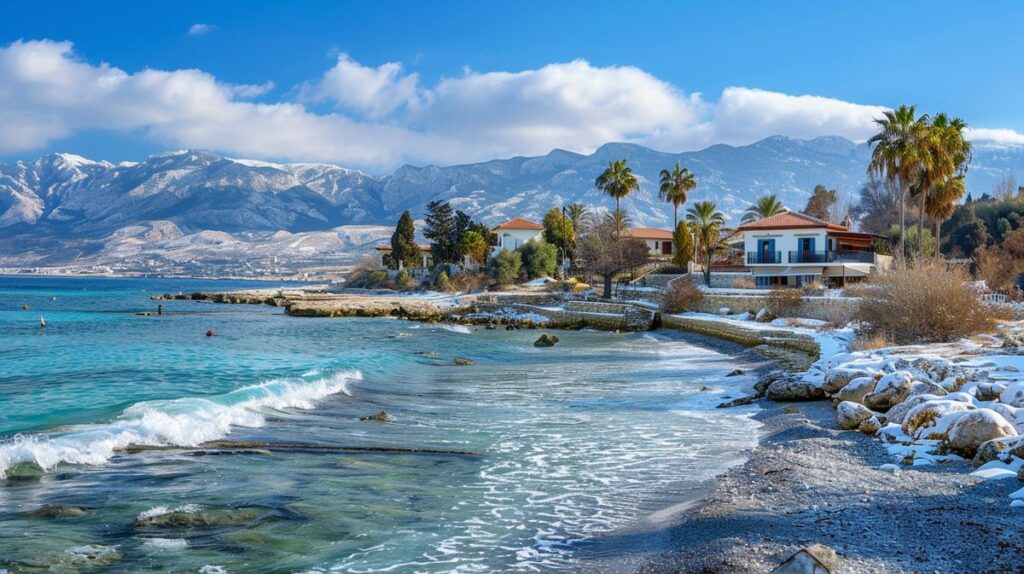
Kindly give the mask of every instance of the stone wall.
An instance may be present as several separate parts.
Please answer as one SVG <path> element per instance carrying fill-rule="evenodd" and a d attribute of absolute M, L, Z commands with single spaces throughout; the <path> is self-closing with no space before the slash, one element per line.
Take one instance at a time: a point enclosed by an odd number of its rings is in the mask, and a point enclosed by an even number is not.
<path fill-rule="evenodd" d="M 703 299 L 694 310 L 699 312 L 716 313 L 722 308 L 728 308 L 737 314 L 748 311 L 754 313 L 767 306 L 767 291 L 748 294 L 728 294 L 706 293 Z M 849 298 L 805 296 L 802 301 L 800 309 L 796 312 L 796 316 L 813 319 L 828 320 L 843 316 L 852 316 L 856 311 L 857 299 Z"/>
<path fill-rule="evenodd" d="M 552 328 L 574 328 L 589 327 L 603 330 L 618 331 L 644 331 L 653 328 L 657 315 L 656 311 L 641 306 L 622 303 L 594 302 L 590 301 L 570 301 L 561 307 L 548 307 L 521 303 L 501 297 L 498 302 L 476 302 L 475 311 L 492 313 L 505 309 L 512 309 L 520 312 L 537 314 L 548 318 Z"/>
<path fill-rule="evenodd" d="M 766 328 L 761 324 L 746 326 L 740 323 L 683 315 L 662 315 L 661 326 L 699 334 L 737 343 L 744 346 L 754 348 L 763 354 L 784 363 L 796 370 L 806 370 L 820 356 L 820 345 L 812 336 L 781 329 Z"/>

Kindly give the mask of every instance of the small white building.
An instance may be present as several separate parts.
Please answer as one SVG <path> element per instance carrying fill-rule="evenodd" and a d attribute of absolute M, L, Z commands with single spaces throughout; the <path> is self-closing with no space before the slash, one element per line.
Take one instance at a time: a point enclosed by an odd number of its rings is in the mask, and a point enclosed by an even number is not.
<path fill-rule="evenodd" d="M 498 241 L 497 249 L 507 248 L 513 250 L 533 239 L 543 238 L 543 225 L 521 218 L 515 218 L 494 227 L 492 231 L 497 235 Z"/>
<path fill-rule="evenodd" d="M 877 267 L 886 265 L 889 258 L 875 254 L 875 243 L 880 237 L 873 234 L 851 231 L 848 226 L 831 223 L 798 212 L 785 212 L 780 214 L 741 225 L 737 230 L 743 237 L 746 267 L 750 269 L 757 287 L 798 286 L 813 282 L 828 286 L 841 286 L 852 280 L 856 281 L 866 276 Z"/>
<path fill-rule="evenodd" d="M 673 252 L 673 236 L 672 232 L 667 230 L 654 228 L 631 228 L 622 232 L 622 237 L 640 239 L 646 242 L 648 246 L 650 256 L 654 258 L 668 258 L 672 256 Z"/>

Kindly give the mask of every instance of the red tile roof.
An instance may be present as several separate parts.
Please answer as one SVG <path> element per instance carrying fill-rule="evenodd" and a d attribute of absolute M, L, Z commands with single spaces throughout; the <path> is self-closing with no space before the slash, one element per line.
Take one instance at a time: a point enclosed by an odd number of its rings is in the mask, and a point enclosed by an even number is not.
<path fill-rule="evenodd" d="M 765 229 L 820 228 L 837 231 L 848 231 L 848 227 L 824 221 L 802 213 L 788 211 L 783 213 L 740 225 L 738 231 Z"/>
<path fill-rule="evenodd" d="M 514 218 L 499 225 L 493 228 L 494 231 L 505 230 L 543 230 L 543 225 L 521 218 Z"/>
<path fill-rule="evenodd" d="M 667 230 L 654 228 L 630 228 L 623 231 L 623 236 L 626 237 L 648 240 L 672 240 L 673 236 L 672 232 Z"/>

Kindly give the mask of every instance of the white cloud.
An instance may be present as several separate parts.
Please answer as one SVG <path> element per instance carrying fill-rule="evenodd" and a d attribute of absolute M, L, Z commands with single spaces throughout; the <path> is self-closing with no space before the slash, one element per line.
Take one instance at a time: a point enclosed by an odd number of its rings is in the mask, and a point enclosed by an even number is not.
<path fill-rule="evenodd" d="M 973 128 L 967 129 L 967 138 L 973 141 L 997 145 L 1024 145 L 1024 135 L 1011 129 Z"/>
<path fill-rule="evenodd" d="M 190 36 L 197 36 L 204 35 L 213 31 L 218 27 L 214 25 L 202 23 L 196 23 L 191 25 L 189 29 L 187 34 Z"/>
<path fill-rule="evenodd" d="M 227 84 L 200 70 L 144 70 L 132 74 L 108 64 L 91 64 L 75 57 L 71 43 L 44 41 L 16 42 L 0 49 L 0 154 L 31 152 L 85 130 L 133 131 L 165 146 L 205 148 L 255 159 L 322 161 L 386 172 L 401 163 L 460 163 L 516 155 L 543 154 L 556 147 L 587 153 L 609 141 L 635 142 L 670 151 L 696 150 L 714 143 L 747 144 L 775 134 L 806 138 L 835 134 L 862 142 L 874 131 L 873 121 L 885 108 L 808 95 L 796 96 L 742 87 L 727 87 L 716 101 L 708 101 L 633 66 L 598 67 L 580 59 L 517 72 L 480 72 L 469 70 L 429 86 L 394 62 L 364 67 L 345 53 L 319 78 L 299 86 L 296 101 L 251 102 L 275 89 L 272 81 L 248 85 Z M 1024 136 L 1010 130 L 975 129 L 971 138 L 1024 144 Z M 305 106 L 310 103 L 325 104 L 335 111 L 317 114 Z"/>

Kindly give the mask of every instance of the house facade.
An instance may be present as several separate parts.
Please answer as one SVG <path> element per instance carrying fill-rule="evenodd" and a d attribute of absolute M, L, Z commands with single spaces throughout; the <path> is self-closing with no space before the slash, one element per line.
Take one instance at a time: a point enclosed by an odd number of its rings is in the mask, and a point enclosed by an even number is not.
<path fill-rule="evenodd" d="M 544 230 L 543 225 L 521 218 L 516 218 L 505 222 L 492 228 L 498 239 L 497 249 L 507 248 L 513 250 L 533 239 L 541 238 Z"/>
<path fill-rule="evenodd" d="M 622 236 L 631 238 L 640 239 L 647 243 L 650 257 L 659 258 L 670 258 L 673 253 L 673 241 L 672 232 L 667 230 L 654 228 L 631 228 L 622 232 Z"/>
<path fill-rule="evenodd" d="M 880 266 L 885 266 L 889 259 L 875 253 L 875 243 L 880 237 L 872 234 L 853 231 L 847 226 L 828 222 L 801 213 L 786 212 L 741 225 L 737 230 L 743 237 L 746 266 L 750 269 L 757 287 L 792 286 L 798 287 L 810 283 L 816 283 L 828 286 L 842 286 L 849 282 L 858 281 Z"/>

